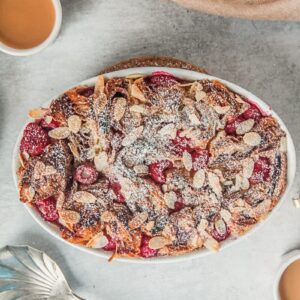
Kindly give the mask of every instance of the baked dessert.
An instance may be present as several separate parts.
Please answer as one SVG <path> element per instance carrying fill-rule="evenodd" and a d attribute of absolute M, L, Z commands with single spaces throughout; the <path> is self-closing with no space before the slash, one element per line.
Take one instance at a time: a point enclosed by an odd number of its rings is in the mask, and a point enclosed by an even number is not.
<path fill-rule="evenodd" d="M 286 135 L 274 117 L 266 114 L 254 103 L 229 89 L 219 81 L 213 80 L 186 81 L 164 72 L 156 72 L 148 76 L 136 74 L 125 77 L 108 79 L 99 75 L 95 86 L 81 86 L 71 89 L 53 101 L 48 108 L 38 108 L 29 112 L 29 116 L 36 120 L 26 125 L 20 144 L 20 167 L 18 172 L 20 199 L 39 211 L 43 218 L 59 227 L 62 237 L 69 242 L 113 252 L 112 256 L 145 257 L 179 255 L 206 247 L 211 250 L 218 250 L 222 241 L 241 236 L 266 217 L 277 203 L 285 189 L 287 172 Z"/>

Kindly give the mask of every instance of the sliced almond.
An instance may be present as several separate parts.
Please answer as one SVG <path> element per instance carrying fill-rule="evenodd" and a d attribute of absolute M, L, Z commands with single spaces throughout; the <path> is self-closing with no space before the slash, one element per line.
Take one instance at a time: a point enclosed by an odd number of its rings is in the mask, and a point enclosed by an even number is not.
<path fill-rule="evenodd" d="M 194 105 L 194 100 L 190 98 L 186 97 L 182 100 L 182 104 L 184 104 L 186 106 L 190 106 Z"/>
<path fill-rule="evenodd" d="M 35 195 L 35 191 L 33 187 L 29 186 L 25 193 L 27 199 L 30 203 L 32 201 Z"/>
<path fill-rule="evenodd" d="M 284 153 L 287 152 L 287 139 L 286 137 L 282 137 L 280 141 L 280 151 Z"/>
<path fill-rule="evenodd" d="M 243 177 L 248 178 L 250 178 L 253 172 L 254 166 L 254 160 L 250 158 L 246 159 L 243 163 Z"/>
<path fill-rule="evenodd" d="M 223 115 L 221 114 L 225 114 L 230 110 L 230 106 L 215 106 L 213 107 L 214 109 L 217 113 Z"/>
<path fill-rule="evenodd" d="M 188 115 L 188 117 L 192 125 L 200 125 L 201 123 L 199 119 L 195 113 L 193 113 L 189 112 Z"/>
<path fill-rule="evenodd" d="M 149 113 L 149 111 L 146 106 L 142 105 L 133 105 L 130 107 L 130 111 L 132 112 L 139 113 L 143 115 L 148 115 Z"/>
<path fill-rule="evenodd" d="M 122 142 L 122 146 L 126 146 L 125 147 L 129 146 L 135 142 L 141 135 L 143 131 L 144 127 L 142 126 L 138 126 L 140 127 L 134 127 L 136 128 L 132 129 L 130 133 L 126 136 L 125 137 Z"/>
<path fill-rule="evenodd" d="M 51 138 L 60 140 L 63 139 L 67 138 L 70 134 L 70 131 L 68 127 L 57 127 L 59 128 L 52 129 L 48 134 Z"/>
<path fill-rule="evenodd" d="M 172 209 L 176 208 L 175 207 L 175 203 L 177 200 L 177 196 L 175 192 L 173 191 L 171 191 L 166 193 L 165 192 L 164 197 L 165 201 L 167 206 Z"/>
<path fill-rule="evenodd" d="M 176 130 L 177 132 L 175 125 L 175 124 L 170 123 L 172 124 L 168 124 L 164 126 L 158 131 L 159 135 L 164 136 L 168 136 L 172 138 L 173 140 L 176 136 Z"/>
<path fill-rule="evenodd" d="M 155 249 L 160 249 L 169 244 L 170 244 L 170 241 L 164 237 L 160 236 L 156 236 L 152 238 L 149 241 L 149 248 L 152 249 L 157 250 Z"/>
<path fill-rule="evenodd" d="M 56 198 L 56 207 L 59 211 L 60 210 L 63 208 L 63 205 L 65 201 L 65 196 L 63 192 L 59 192 Z"/>
<path fill-rule="evenodd" d="M 131 96 L 139 100 L 144 103 L 148 102 L 147 101 L 147 100 L 142 92 L 136 84 L 132 84 L 131 91 Z"/>
<path fill-rule="evenodd" d="M 91 203 L 95 203 L 96 201 L 96 197 L 92 194 L 88 192 L 84 191 L 76 191 L 78 192 L 74 193 L 73 198 L 74 201 L 86 204 Z"/>
<path fill-rule="evenodd" d="M 144 212 L 138 213 L 134 218 L 130 220 L 129 225 L 130 228 L 134 230 L 135 229 L 139 228 L 143 223 L 145 223 L 148 218 L 148 214 L 145 210 Z"/>
<path fill-rule="evenodd" d="M 236 128 L 236 132 L 238 135 L 242 135 L 250 131 L 253 127 L 255 123 L 256 122 L 252 119 L 248 119 L 248 120 L 243 121 L 237 124 Z"/>
<path fill-rule="evenodd" d="M 80 214 L 78 212 L 70 210 L 60 210 L 59 213 L 60 216 L 66 224 L 70 224 L 72 225 L 77 224 L 80 220 Z"/>
<path fill-rule="evenodd" d="M 208 249 L 215 252 L 219 250 L 220 245 L 219 244 L 216 240 L 212 238 L 208 238 L 204 243 L 204 246 Z"/>
<path fill-rule="evenodd" d="M 184 151 L 183 154 L 182 160 L 183 164 L 186 169 L 186 170 L 190 171 L 192 168 L 192 158 L 191 154 L 186 151 Z"/>
<path fill-rule="evenodd" d="M 76 115 L 73 115 L 69 117 L 67 121 L 68 126 L 71 132 L 76 133 L 80 130 L 82 122 L 80 117 Z"/>
<path fill-rule="evenodd" d="M 127 102 L 125 98 L 119 97 L 121 98 L 117 98 L 114 107 L 113 115 L 115 120 L 118 121 L 120 121 L 123 117 L 125 113 L 127 105 Z"/>
<path fill-rule="evenodd" d="M 143 77 L 144 75 L 140 73 L 133 73 L 135 74 L 130 74 L 126 76 L 126 78 L 131 79 L 137 79 Z"/>
<path fill-rule="evenodd" d="M 29 160 L 30 156 L 26 151 L 23 151 L 22 154 L 23 160 L 24 158 L 27 162 Z"/>
<path fill-rule="evenodd" d="M 45 118 L 43 117 L 47 114 L 48 110 L 49 109 L 41 108 L 37 108 L 30 110 L 28 114 L 29 117 L 35 119 L 40 119 Z"/>
<path fill-rule="evenodd" d="M 44 117 L 44 119 L 47 124 L 50 124 L 52 122 L 53 118 L 52 116 L 48 115 Z"/>
<path fill-rule="evenodd" d="M 241 184 L 241 189 L 244 190 L 248 190 L 250 186 L 249 180 L 247 178 L 243 177 Z"/>
<path fill-rule="evenodd" d="M 97 155 L 94 158 L 94 163 L 97 171 L 100 172 L 104 171 L 105 170 L 109 167 L 108 158 L 108 157 L 107 153 L 103 151 L 104 152 L 101 152 Z"/>
<path fill-rule="evenodd" d="M 243 137 L 243 139 L 244 143 L 245 143 L 250 146 L 257 146 L 259 145 L 261 141 L 261 137 L 258 133 L 254 132 L 250 132 L 246 133 Z"/>
<path fill-rule="evenodd" d="M 204 99 L 207 95 L 204 91 L 200 90 L 197 89 L 195 95 L 195 97 L 196 101 L 200 101 Z"/>
<path fill-rule="evenodd" d="M 104 76 L 103 75 L 99 75 L 101 76 L 98 76 L 95 86 L 95 90 L 94 92 L 97 97 L 101 94 L 105 93 L 104 92 L 105 82 Z"/>
<path fill-rule="evenodd" d="M 136 174 L 141 175 L 147 175 L 149 172 L 149 167 L 145 165 L 137 165 L 133 167 L 134 170 Z"/>
<path fill-rule="evenodd" d="M 201 222 L 197 225 L 197 229 L 198 233 L 202 234 L 202 235 L 204 234 L 205 236 L 205 231 L 208 226 L 209 222 L 205 219 L 202 218 L 200 221 Z"/>
<path fill-rule="evenodd" d="M 222 193 L 222 189 L 219 178 L 217 175 L 211 172 L 208 172 L 208 181 L 210 186 L 214 192 L 218 197 L 220 197 Z"/>
<path fill-rule="evenodd" d="M 80 154 L 79 154 L 77 146 L 73 143 L 68 143 L 68 145 L 74 157 L 78 160 L 80 160 Z"/>
<path fill-rule="evenodd" d="M 57 173 L 57 171 L 53 166 L 49 165 L 48 164 L 45 168 L 43 175 L 48 176 L 49 176 L 53 175 Z"/>
<path fill-rule="evenodd" d="M 221 217 L 223 218 L 225 222 L 226 222 L 230 221 L 232 216 L 231 215 L 231 214 L 228 210 L 222 209 L 220 212 Z"/>
<path fill-rule="evenodd" d="M 105 247 L 109 242 L 106 236 L 102 233 L 98 233 L 90 239 L 86 245 L 87 247 L 92 248 L 98 249 L 101 248 Z"/>
<path fill-rule="evenodd" d="M 121 188 L 121 192 L 125 199 L 129 199 L 132 193 L 133 188 L 133 184 L 131 180 L 128 178 L 119 176 L 118 179 L 119 184 L 120 182 Z"/>
<path fill-rule="evenodd" d="M 197 189 L 199 189 L 203 187 L 205 180 L 205 171 L 202 169 L 199 170 L 195 172 L 197 173 L 194 174 L 193 181 L 193 187 Z"/>

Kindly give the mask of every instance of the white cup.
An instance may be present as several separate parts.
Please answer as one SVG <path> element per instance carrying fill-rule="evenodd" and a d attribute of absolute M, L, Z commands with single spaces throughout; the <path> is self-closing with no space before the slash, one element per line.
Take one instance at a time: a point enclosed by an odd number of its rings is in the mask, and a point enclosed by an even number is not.
<path fill-rule="evenodd" d="M 57 37 L 61 27 L 62 19 L 62 9 L 61 5 L 60 0 L 52 0 L 55 12 L 55 22 L 52 30 L 49 36 L 40 44 L 32 48 L 26 49 L 18 49 L 11 47 L 8 46 L 0 41 L 0 51 L 1 51 L 8 54 L 16 56 L 26 56 L 34 54 L 39 52 L 44 49 L 49 45 L 54 42 Z"/>
<path fill-rule="evenodd" d="M 276 275 L 274 284 L 273 288 L 273 292 L 274 300 L 281 300 L 280 294 L 279 291 L 279 286 L 281 278 L 284 272 L 287 268 L 289 266 L 294 262 L 299 259 L 300 259 L 300 250 L 294 250 L 290 252 L 289 252 L 282 257 L 282 262 Z"/>

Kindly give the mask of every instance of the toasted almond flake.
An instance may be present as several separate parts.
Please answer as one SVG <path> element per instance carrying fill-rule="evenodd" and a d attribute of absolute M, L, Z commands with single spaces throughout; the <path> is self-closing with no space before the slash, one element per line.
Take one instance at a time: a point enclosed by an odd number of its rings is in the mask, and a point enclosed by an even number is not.
<path fill-rule="evenodd" d="M 24 158 L 27 162 L 29 160 L 30 156 L 26 151 L 23 151 L 22 154 L 23 160 Z"/>
<path fill-rule="evenodd" d="M 73 143 L 68 143 L 68 145 L 74 157 L 78 160 L 80 160 L 80 155 L 78 151 L 77 146 Z"/>
<path fill-rule="evenodd" d="M 131 96 L 138 99 L 139 100 L 144 103 L 148 101 L 147 100 L 142 92 L 136 84 L 132 84 L 131 91 Z"/>
<path fill-rule="evenodd" d="M 258 133 L 254 132 L 250 132 L 246 133 L 243 137 L 243 140 L 247 145 L 252 146 L 257 146 L 259 145 L 261 141 L 261 137 Z"/>
<path fill-rule="evenodd" d="M 203 91 L 201 90 L 196 90 L 195 97 L 196 101 L 200 101 L 205 98 L 207 94 Z"/>
<path fill-rule="evenodd" d="M 119 97 L 121 98 L 117 98 L 114 107 L 113 115 L 115 120 L 118 121 L 120 121 L 123 117 L 125 113 L 127 104 L 127 102 L 125 98 Z"/>
<path fill-rule="evenodd" d="M 71 224 L 73 225 L 79 222 L 80 220 L 80 214 L 78 212 L 70 210 L 60 210 L 59 213 L 60 216 L 66 224 Z"/>
<path fill-rule="evenodd" d="M 220 212 L 221 217 L 223 218 L 225 222 L 226 222 L 230 221 L 232 216 L 231 215 L 231 214 L 228 210 L 222 209 Z"/>
<path fill-rule="evenodd" d="M 223 183 L 224 186 L 228 186 L 233 185 L 233 182 L 230 180 L 228 180 Z"/>
<path fill-rule="evenodd" d="M 92 237 L 92 238 L 87 244 L 86 246 L 88 247 L 97 249 L 105 247 L 109 242 L 106 236 L 101 233 L 99 233 Z"/>
<path fill-rule="evenodd" d="M 30 110 L 28 114 L 29 117 L 35 119 L 40 119 L 45 118 L 43 117 L 47 114 L 48 110 L 49 109 L 41 108 L 37 108 Z"/>
<path fill-rule="evenodd" d="M 184 104 L 186 106 L 190 106 L 194 105 L 194 100 L 190 98 L 186 97 L 182 100 L 182 104 Z"/>
<path fill-rule="evenodd" d="M 189 112 L 188 115 L 188 117 L 192 125 L 200 125 L 201 123 L 199 119 L 195 113 L 193 113 Z"/>
<path fill-rule="evenodd" d="M 22 155 L 20 153 L 19 156 L 19 161 L 22 167 L 25 168 L 25 161 Z"/>
<path fill-rule="evenodd" d="M 50 124 L 52 122 L 53 118 L 51 115 L 47 115 L 47 117 L 46 115 L 44 119 L 47 124 Z"/>
<path fill-rule="evenodd" d="M 60 210 L 63 208 L 63 205 L 65 201 L 65 196 L 63 192 L 59 192 L 56 197 L 56 207 L 59 211 Z"/>
<path fill-rule="evenodd" d="M 82 203 L 95 203 L 96 201 L 96 197 L 92 194 L 88 192 L 84 191 L 76 191 L 78 192 L 74 193 L 73 198 L 74 201 Z"/>
<path fill-rule="evenodd" d="M 195 172 L 197 173 L 194 174 L 193 181 L 193 187 L 197 189 L 199 189 L 203 187 L 205 180 L 205 171 L 202 169 L 199 170 Z"/>
<path fill-rule="evenodd" d="M 109 211 L 104 211 L 102 215 L 101 216 L 101 221 L 104 222 L 110 222 L 112 220 L 112 216 L 113 216 L 111 212 Z"/>
<path fill-rule="evenodd" d="M 208 172 L 208 181 L 210 186 L 214 192 L 218 197 L 220 197 L 222 193 L 222 189 L 219 178 L 217 175 L 211 172 Z"/>
<path fill-rule="evenodd" d="M 105 80 L 103 75 L 99 75 L 101 76 L 98 76 L 95 86 L 95 90 L 94 92 L 97 97 L 101 94 L 105 93 L 104 92 Z"/>
<path fill-rule="evenodd" d="M 67 138 L 70 134 L 70 131 L 68 127 L 57 127 L 59 128 L 52 129 L 48 134 L 51 138 L 56 139 L 63 139 Z"/>
<path fill-rule="evenodd" d="M 254 160 L 250 158 L 246 159 L 243 163 L 243 177 L 248 178 L 250 178 L 253 172 L 254 166 Z"/>
<path fill-rule="evenodd" d="M 29 201 L 33 200 L 33 199 L 35 195 L 35 191 L 33 187 L 29 186 L 28 191 L 28 197 Z"/>
<path fill-rule="evenodd" d="M 300 198 L 297 198 L 293 199 L 294 206 L 297 208 L 300 208 Z"/>
<path fill-rule="evenodd" d="M 76 133 L 80 130 L 82 122 L 80 117 L 76 115 L 73 115 L 69 117 L 67 121 L 68 126 L 71 132 Z"/>
<path fill-rule="evenodd" d="M 172 209 L 176 208 L 175 207 L 175 203 L 177 199 L 177 196 L 175 192 L 174 191 L 170 191 L 170 192 L 165 193 L 164 196 L 165 201 L 167 206 Z"/>
<path fill-rule="evenodd" d="M 241 97 L 239 95 L 235 95 L 235 97 L 236 101 L 242 104 L 245 104 L 245 100 L 244 102 Z"/>
<path fill-rule="evenodd" d="M 99 94 L 94 100 L 93 105 L 94 110 L 96 114 L 97 115 L 101 113 L 105 108 L 108 102 L 107 96 L 103 93 Z"/>
<path fill-rule="evenodd" d="M 144 75 L 140 73 L 133 73 L 135 74 L 130 74 L 125 77 L 128 79 L 137 79 L 143 77 L 144 77 Z"/>
<path fill-rule="evenodd" d="M 204 246 L 208 249 L 215 252 L 219 250 L 220 245 L 219 244 L 216 240 L 212 238 L 208 238 L 204 243 Z"/>
<path fill-rule="evenodd" d="M 207 220 L 202 218 L 200 221 L 201 222 L 197 225 L 197 229 L 198 233 L 203 234 L 205 234 L 205 231 L 208 226 L 208 224 L 209 224 Z"/>
<path fill-rule="evenodd" d="M 129 225 L 130 228 L 132 229 L 136 229 L 140 227 L 143 223 L 145 223 L 148 218 L 148 214 L 145 210 L 144 212 L 139 213 L 135 216 L 134 217 L 134 218 L 130 220 Z"/>
<path fill-rule="evenodd" d="M 122 141 L 122 146 L 126 146 L 125 147 L 129 146 L 135 142 L 141 135 L 143 131 L 144 127 L 142 126 L 138 126 L 140 127 L 136 127 L 133 129 L 131 131 Z"/>
<path fill-rule="evenodd" d="M 164 136 L 170 136 L 173 140 L 176 136 L 176 134 L 177 130 L 175 126 L 175 124 L 171 124 L 173 123 L 169 124 L 168 124 L 164 126 L 158 131 L 159 135 Z"/>
<path fill-rule="evenodd" d="M 225 114 L 230 110 L 230 106 L 215 106 L 213 107 L 215 111 L 219 114 Z"/>
<path fill-rule="evenodd" d="M 134 186 L 131 180 L 128 178 L 120 176 L 118 176 L 118 181 L 121 186 L 121 192 L 125 198 L 125 199 L 129 199 L 132 193 Z"/>
<path fill-rule="evenodd" d="M 157 250 L 155 249 L 160 249 L 169 244 L 170 244 L 170 241 L 164 237 L 160 236 L 156 236 L 152 238 L 149 241 L 149 248 L 152 249 Z"/>
<path fill-rule="evenodd" d="M 242 178 L 241 184 L 241 188 L 242 190 L 246 190 L 249 189 L 250 185 L 249 180 L 248 179 L 244 177 L 245 178 Z"/>
<path fill-rule="evenodd" d="M 236 132 L 238 135 L 242 135 L 250 131 L 253 127 L 255 123 L 256 122 L 252 119 L 247 119 L 249 120 L 246 120 L 242 122 L 237 124 L 236 128 Z"/>
<path fill-rule="evenodd" d="M 52 166 L 51 165 L 47 165 L 45 168 L 43 175 L 48 176 L 53 175 L 57 173 L 56 169 Z"/>
<path fill-rule="evenodd" d="M 150 231 L 154 228 L 155 222 L 153 221 L 149 221 L 151 222 L 148 222 L 142 227 L 146 229 L 144 230 Z"/>
<path fill-rule="evenodd" d="M 147 175 L 149 172 L 149 170 L 148 166 L 144 165 L 137 165 L 133 167 L 134 170 L 136 174 L 141 175 Z"/>
<path fill-rule="evenodd" d="M 184 151 L 183 154 L 182 160 L 183 164 L 186 169 L 186 170 L 190 171 L 192 168 L 192 159 L 191 154 L 186 151 Z"/>
<path fill-rule="evenodd" d="M 280 151 L 284 153 L 287 152 L 287 139 L 286 137 L 282 137 L 280 141 Z"/>
<path fill-rule="evenodd" d="M 109 166 L 108 160 L 108 156 L 106 152 L 102 151 L 104 152 L 101 152 L 97 155 L 94 158 L 94 163 L 97 171 L 100 172 L 105 171 Z"/>
<path fill-rule="evenodd" d="M 149 110 L 145 107 L 147 106 L 141 105 L 132 105 L 130 108 L 130 110 L 131 112 L 140 113 L 143 115 L 147 115 L 149 114 Z"/>

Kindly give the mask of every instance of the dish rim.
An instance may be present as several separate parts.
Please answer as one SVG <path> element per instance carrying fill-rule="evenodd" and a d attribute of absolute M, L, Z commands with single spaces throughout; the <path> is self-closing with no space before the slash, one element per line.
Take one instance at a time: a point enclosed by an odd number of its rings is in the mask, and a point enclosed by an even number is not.
<path fill-rule="evenodd" d="M 161 67 L 139 67 L 135 68 L 124 69 L 103 74 L 107 78 L 120 77 L 124 77 L 131 74 L 137 74 L 149 75 L 154 72 L 161 71 L 170 73 L 176 77 L 189 80 L 200 80 L 202 79 L 217 80 L 224 84 L 233 91 L 249 99 L 255 103 L 267 113 L 275 117 L 279 124 L 286 134 L 287 138 L 287 182 L 286 189 L 276 205 L 266 218 L 258 223 L 249 231 L 243 235 L 235 239 L 228 239 L 222 242 L 219 252 L 239 242 L 248 237 L 262 227 L 279 208 L 287 197 L 291 189 L 295 177 L 296 167 L 296 154 L 294 144 L 291 136 L 287 128 L 281 119 L 271 108 L 268 104 L 247 90 L 235 84 L 217 77 L 202 73 L 184 69 Z M 71 243 L 61 237 L 60 232 L 56 226 L 43 220 L 39 213 L 29 206 L 25 204 L 26 209 L 37 223 L 44 229 L 53 236 L 67 244 L 87 253 L 95 255 L 95 256 L 108 259 L 112 253 L 99 249 L 94 249 Z M 169 263 L 183 261 L 206 256 L 215 253 L 206 249 L 202 249 L 176 256 L 164 256 L 145 259 L 141 258 L 133 258 L 121 257 L 114 259 L 123 262 L 148 264 L 163 263 Z M 16 141 L 13 152 L 12 169 L 14 183 L 18 192 L 18 183 L 17 172 L 19 165 L 19 145 L 25 126 L 32 120 L 28 119 L 21 130 Z M 70 88 L 83 85 L 89 86 L 95 84 L 98 75 L 80 82 Z M 57 98 L 69 89 L 65 89 L 64 91 L 41 105 L 46 107 L 50 104 L 52 100 Z"/>

